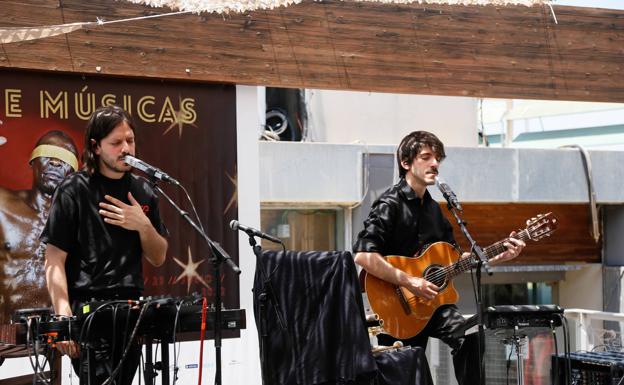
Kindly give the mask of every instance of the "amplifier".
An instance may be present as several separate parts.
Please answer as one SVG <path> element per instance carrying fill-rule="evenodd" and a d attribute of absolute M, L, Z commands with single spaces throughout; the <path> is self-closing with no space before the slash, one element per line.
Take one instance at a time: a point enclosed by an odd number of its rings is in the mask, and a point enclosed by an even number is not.
<path fill-rule="evenodd" d="M 578 352 L 576 353 L 570 353 L 571 381 L 571 385 L 618 385 L 624 383 L 624 352 Z M 566 357 L 562 354 L 557 355 L 552 355 L 552 361 L 551 376 L 553 385 L 566 385 Z"/>
<path fill-rule="evenodd" d="M 486 329 L 496 330 L 500 329 L 509 330 L 513 330 L 516 326 L 520 329 L 527 328 L 557 327 L 562 326 L 562 320 L 564 309 L 556 305 L 501 305 L 499 306 L 489 306 L 483 313 L 483 322 Z M 477 314 L 466 320 L 463 326 L 457 329 L 453 334 L 456 337 L 461 337 L 474 331 L 473 328 L 478 323 Z"/>
<path fill-rule="evenodd" d="M 553 326 L 558 327 L 562 325 L 561 316 L 563 313 L 563 309 L 556 305 L 504 305 L 498 306 L 488 307 L 485 312 L 486 324 L 489 329 L 512 329 L 516 326 L 520 328 L 527 327 L 550 327 L 552 322 Z"/>

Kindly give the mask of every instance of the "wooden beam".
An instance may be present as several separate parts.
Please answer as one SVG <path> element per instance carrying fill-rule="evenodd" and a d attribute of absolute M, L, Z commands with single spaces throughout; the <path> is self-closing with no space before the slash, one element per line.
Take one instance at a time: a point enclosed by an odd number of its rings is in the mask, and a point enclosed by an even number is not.
<path fill-rule="evenodd" d="M 464 203 L 464 218 L 469 224 L 468 228 L 478 244 L 482 247 L 488 246 L 508 236 L 510 232 L 524 229 L 526 220 L 533 218 L 538 214 L 552 212 L 558 221 L 558 228 L 552 235 L 537 242 L 527 241 L 527 246 L 517 259 L 512 260 L 509 264 L 558 264 L 575 262 L 580 263 L 601 263 L 602 242 L 595 243 L 591 235 L 591 220 L 588 206 L 579 204 L 486 204 Z M 456 240 L 464 251 L 468 251 L 470 246 L 455 225 L 455 219 L 444 207 L 443 211 L 449 220 L 454 224 Z"/>
<path fill-rule="evenodd" d="M 492 6 L 394 5 L 336 0 L 308 1 L 301 4 L 273 10 L 226 15 L 192 14 L 91 27 L 62 36 L 27 42 L 3 44 L 0 51 L 0 67 L 176 79 L 299 88 L 314 88 L 462 96 L 624 102 L 624 11 L 555 6 L 557 25 L 548 7 Z M 171 12 L 167 9 L 153 9 L 120 1 L 40 0 L 32 2 L 4 0 L 0 14 L 0 27 L 18 27 L 94 21 L 98 18 L 112 20 Z"/>

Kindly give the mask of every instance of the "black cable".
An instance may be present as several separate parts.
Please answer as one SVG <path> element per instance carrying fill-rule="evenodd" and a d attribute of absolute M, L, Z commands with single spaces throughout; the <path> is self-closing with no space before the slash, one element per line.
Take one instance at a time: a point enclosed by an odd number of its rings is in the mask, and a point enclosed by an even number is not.
<path fill-rule="evenodd" d="M 121 358 L 121 360 L 110 376 L 102 385 L 106 385 L 111 383 L 112 379 L 116 376 L 126 358 L 129 351 L 133 344 L 133 342 L 141 322 L 146 310 L 151 304 L 151 300 L 141 306 L 141 310 L 137 319 L 137 321 L 133 330 L 129 341 Z"/>
<path fill-rule="evenodd" d="M 37 346 L 35 340 L 37 339 L 33 339 L 34 331 L 32 327 L 32 322 L 34 318 L 27 318 L 26 323 L 27 329 L 26 342 L 26 346 L 29 351 L 28 357 L 32 368 L 36 378 L 41 381 L 45 384 L 50 383 L 42 374 L 39 369 L 39 362 L 37 358 Z M 29 348 L 29 347 L 32 343 L 32 353 Z"/>
<path fill-rule="evenodd" d="M 40 333 L 41 317 L 37 316 L 35 325 L 36 327 L 36 331 L 35 336 L 37 337 L 35 340 L 36 346 L 35 357 L 38 364 L 39 364 L 38 354 L 41 349 L 42 351 L 41 344 Z M 46 354 L 43 354 L 44 359 L 40 366 L 41 373 L 43 378 L 45 379 L 45 366 L 49 364 L 48 359 Z M 53 377 L 52 377 L 45 383 L 50 383 Z"/>
<path fill-rule="evenodd" d="M 564 361 L 564 365 L 565 384 L 570 385 L 572 382 L 571 357 L 570 355 L 569 328 L 567 323 L 567 319 L 561 314 L 559 316 L 562 322 L 564 341 L 564 355 L 565 359 Z"/>
<path fill-rule="evenodd" d="M 176 341 L 178 326 L 179 328 L 178 322 L 181 309 L 184 303 L 184 298 L 176 305 L 176 314 L 174 320 L 172 339 L 174 352 L 173 351 L 174 361 L 174 370 L 173 385 L 175 385 L 177 381 L 178 377 L 178 361 L 179 351 L 180 350 L 176 351 Z"/>
<path fill-rule="evenodd" d="M 568 335 L 566 326 L 563 322 L 563 319 L 562 321 L 563 332 L 563 336 L 564 342 L 563 340 L 564 352 L 564 384 L 569 385 L 571 382 L 571 373 L 569 372 L 569 368 L 568 364 L 569 356 L 567 348 L 567 341 Z"/>
<path fill-rule="evenodd" d="M 127 301 L 119 300 L 112 300 L 99 305 L 94 311 L 89 313 L 85 319 L 83 326 L 81 330 L 78 342 L 82 352 L 83 346 L 83 342 L 85 346 L 86 348 L 85 352 L 87 361 L 87 369 L 88 385 L 91 385 L 91 372 L 92 368 L 91 361 L 91 356 L 90 351 L 91 347 L 87 346 L 89 342 L 85 343 L 85 335 L 86 333 L 86 338 L 90 338 L 91 334 L 91 327 L 96 314 L 100 311 L 107 307 L 111 306 L 117 303 L 127 303 Z M 83 358 L 81 357 L 80 367 L 82 368 L 82 362 Z"/>
<path fill-rule="evenodd" d="M 188 193 L 186 189 L 182 184 L 178 184 L 177 186 L 178 186 L 182 189 L 185 194 L 187 199 L 191 206 L 191 208 L 198 222 L 199 228 L 205 233 L 204 228 L 200 218 L 196 210 L 195 206 Z"/>
<path fill-rule="evenodd" d="M 112 306 L 111 316 L 112 328 L 111 348 L 109 357 L 110 363 L 110 367 L 113 367 L 115 360 L 115 351 L 117 343 L 117 314 L 119 307 L 118 303 Z"/>
<path fill-rule="evenodd" d="M 510 345 L 510 349 L 509 354 L 507 359 L 506 368 L 506 384 L 509 385 L 509 375 L 511 363 L 511 358 L 513 351 L 513 345 Z"/>
<path fill-rule="evenodd" d="M 81 344 L 84 339 L 85 333 L 88 338 L 90 335 L 91 331 L 90 331 L 92 323 L 96 313 L 97 313 L 106 307 L 111 306 L 116 303 L 126 303 L 126 301 L 115 300 L 113 301 L 108 301 L 102 304 L 98 307 L 92 312 L 87 315 L 83 323 L 83 327 L 81 328 L 81 332 L 79 336 L 79 341 Z"/>
<path fill-rule="evenodd" d="M 126 319 L 125 326 L 123 330 L 123 335 L 122 346 L 126 346 L 126 342 L 129 330 L 130 323 L 130 319 L 132 312 L 132 306 L 128 306 L 128 310 L 126 315 Z M 122 367 L 119 372 L 119 379 L 121 382 L 121 376 L 123 372 L 123 360 L 121 363 Z"/>
<path fill-rule="evenodd" d="M 155 347 L 153 350 L 153 358 L 152 362 L 157 363 L 158 356 L 158 352 L 160 345 L 161 344 L 157 343 L 156 342 Z M 167 366 L 167 368 L 162 367 L 162 359 L 162 355 L 161 357 L 161 364 L 162 370 L 161 368 L 161 372 L 164 370 L 169 370 Z M 156 366 L 155 364 L 154 375 L 155 377 L 156 375 Z"/>
<path fill-rule="evenodd" d="M 37 370 L 35 364 L 34 365 L 32 354 L 33 356 L 33 352 L 31 352 L 29 348 L 31 343 L 31 319 L 27 317 L 26 322 L 27 331 L 26 338 L 26 347 L 28 351 L 28 355 L 31 366 L 35 375 L 37 374 Z"/>
<path fill-rule="evenodd" d="M 143 354 L 143 349 L 141 349 L 141 352 L 139 366 L 140 373 L 144 374 L 143 375 L 144 377 L 145 373 L 145 365 L 144 360 L 145 358 Z M 141 384 L 141 375 L 139 375 L 139 385 Z M 146 381 L 146 385 L 148 385 L 147 383 Z"/>
<path fill-rule="evenodd" d="M 553 374 L 554 385 L 560 385 L 559 382 L 559 361 L 558 344 L 556 332 L 553 319 L 551 319 L 550 322 L 550 326 L 553 338 L 555 351 L 555 359 L 553 360 L 554 364 L 554 368 L 552 368 Z"/>

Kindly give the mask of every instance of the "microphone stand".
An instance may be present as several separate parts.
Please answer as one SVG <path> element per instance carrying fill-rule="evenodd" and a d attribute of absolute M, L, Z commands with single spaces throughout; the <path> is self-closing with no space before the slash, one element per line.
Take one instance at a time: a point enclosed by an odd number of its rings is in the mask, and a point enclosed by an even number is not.
<path fill-rule="evenodd" d="M 476 298 L 477 315 L 478 335 L 478 349 L 480 368 L 479 366 L 480 378 L 480 385 L 485 385 L 485 364 L 484 360 L 485 348 L 485 338 L 483 312 L 483 297 L 481 279 L 481 269 L 485 270 L 488 275 L 492 275 L 488 265 L 488 261 L 482 249 L 471 236 L 466 227 L 467 223 L 460 217 L 459 210 L 448 201 L 446 206 L 453 215 L 463 234 L 470 244 L 470 253 L 476 256 L 476 285 L 477 293 Z"/>
<path fill-rule="evenodd" d="M 256 263 L 260 272 L 261 277 L 263 284 L 261 292 L 258 296 L 259 304 L 259 312 L 258 317 L 259 321 L 260 347 L 261 361 L 262 383 L 265 385 L 271 385 L 272 376 L 269 372 L 269 358 L 267 348 L 269 333 L 267 322 L 268 299 L 272 302 L 275 311 L 278 324 L 281 330 L 285 330 L 286 326 L 271 280 L 267 274 L 262 261 L 262 248 L 256 241 L 253 234 L 249 232 L 245 232 L 249 238 L 249 243 L 256 257 Z M 283 246 L 285 256 L 285 247 L 283 243 L 279 243 Z"/>
<path fill-rule="evenodd" d="M 152 181 L 154 187 L 177 211 L 196 231 L 207 243 L 211 251 L 212 256 L 211 260 L 214 270 L 215 294 L 215 304 L 214 333 L 215 355 L 216 356 L 215 363 L 216 367 L 215 380 L 215 385 L 221 385 L 222 381 L 221 364 L 221 350 L 222 346 L 221 337 L 221 319 L 222 303 L 221 294 L 220 271 L 220 265 L 224 262 L 237 276 L 241 273 L 240 269 L 231 258 L 218 243 L 212 241 L 190 216 L 190 214 L 182 209 L 157 185 L 155 181 Z"/>

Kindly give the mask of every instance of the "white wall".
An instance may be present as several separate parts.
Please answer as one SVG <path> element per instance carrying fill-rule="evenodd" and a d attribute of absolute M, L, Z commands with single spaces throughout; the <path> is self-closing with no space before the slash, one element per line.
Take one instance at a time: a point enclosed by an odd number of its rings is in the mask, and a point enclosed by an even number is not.
<path fill-rule="evenodd" d="M 565 279 L 560 282 L 559 291 L 559 305 L 565 308 L 576 308 L 603 311 L 603 285 L 602 266 L 599 264 L 588 264 L 578 270 L 566 272 Z"/>
<path fill-rule="evenodd" d="M 416 130 L 424 130 L 433 132 L 448 146 L 478 146 L 477 129 L 477 99 L 465 97 L 452 97 L 375 93 L 321 90 L 306 90 L 306 98 L 309 104 L 309 120 L 310 140 L 319 142 L 340 143 L 350 143 L 361 141 L 370 144 L 398 144 L 404 135 Z"/>

